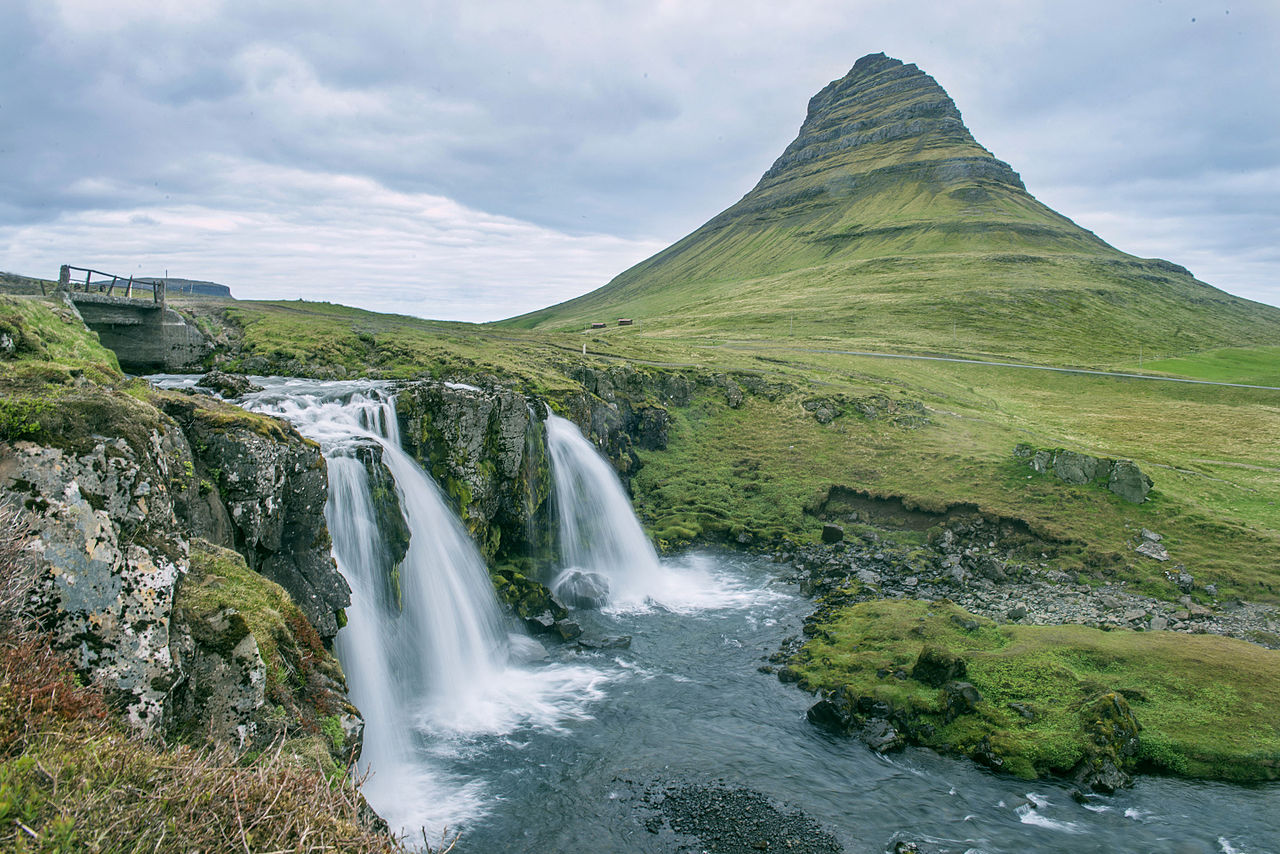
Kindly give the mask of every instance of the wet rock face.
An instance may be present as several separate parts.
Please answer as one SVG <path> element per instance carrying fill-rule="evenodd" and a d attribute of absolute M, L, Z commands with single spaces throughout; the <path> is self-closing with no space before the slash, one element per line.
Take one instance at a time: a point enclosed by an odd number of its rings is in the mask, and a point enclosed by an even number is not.
<path fill-rule="evenodd" d="M 219 424 L 196 417 L 179 402 L 168 402 L 164 409 L 179 422 L 190 444 L 205 499 L 180 506 L 182 520 L 194 534 L 242 553 L 251 568 L 284 587 L 324 638 L 332 638 L 339 628 L 338 615 L 350 602 L 350 589 L 333 562 L 329 535 L 323 513 L 328 490 L 327 469 L 319 448 L 290 429 L 283 432 L 284 439 L 261 434 L 243 423 Z"/>
<path fill-rule="evenodd" d="M 402 387 L 396 398 L 403 448 L 417 460 L 449 497 L 488 561 L 501 554 L 544 554 L 552 545 L 549 500 L 551 489 L 550 465 L 543 433 L 544 404 L 505 388 L 482 389 L 457 383 L 419 382 Z"/>
<path fill-rule="evenodd" d="M 32 549 L 45 582 L 45 626 L 53 632 L 56 645 L 70 653 L 80 671 L 111 694 L 129 721 L 143 731 L 155 732 L 161 723 L 166 695 L 178 674 L 170 650 L 170 620 L 175 588 L 186 562 L 186 542 L 179 537 L 170 490 L 171 482 L 181 483 L 190 460 L 180 433 L 174 428 L 163 428 L 148 435 L 149 446 L 142 453 L 121 439 L 100 441 L 83 454 L 21 442 L 0 446 L 0 494 L 27 508 L 35 533 Z"/>
<path fill-rule="evenodd" d="M 598 573 L 574 569 L 570 569 L 563 572 L 551 585 L 553 595 L 570 607 L 581 609 L 596 609 L 604 606 L 608 602 L 609 588 L 608 580 Z"/>
<path fill-rule="evenodd" d="M 411 534 L 405 518 L 393 477 L 383 461 L 383 446 L 370 442 L 358 446 L 354 454 L 366 470 L 370 495 L 377 522 L 377 530 L 381 535 L 375 552 L 382 564 L 381 576 L 384 582 L 380 593 L 387 605 L 398 611 L 402 610 L 402 595 L 400 569 L 409 547 Z"/>

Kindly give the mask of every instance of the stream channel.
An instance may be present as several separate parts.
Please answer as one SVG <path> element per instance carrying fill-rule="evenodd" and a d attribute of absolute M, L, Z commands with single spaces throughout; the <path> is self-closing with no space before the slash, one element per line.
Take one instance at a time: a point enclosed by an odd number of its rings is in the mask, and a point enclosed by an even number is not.
<path fill-rule="evenodd" d="M 432 844 L 461 833 L 455 852 L 885 852 L 909 840 L 928 852 L 1144 852 L 1273 854 L 1280 851 L 1280 786 L 1243 787 L 1143 776 L 1132 789 L 1076 804 L 1065 782 L 1021 781 L 918 748 L 880 757 L 856 740 L 822 732 L 805 720 L 812 697 L 758 669 L 788 636 L 796 635 L 812 603 L 778 578 L 783 568 L 764 558 L 729 552 L 699 551 L 663 561 L 642 553 L 652 594 L 572 613 L 590 642 L 629 637 L 629 646 L 603 649 L 531 639 L 513 624 L 481 627 L 457 622 L 493 622 L 490 604 L 457 603 L 450 597 L 489 596 L 471 584 L 484 570 L 456 520 L 439 514 L 440 494 L 421 471 L 398 457 L 393 397 L 377 386 L 255 379 L 269 388 L 245 401 L 250 408 L 287 417 L 323 447 L 330 464 L 330 523 L 338 564 L 353 586 L 353 603 L 336 645 L 356 702 L 366 717 L 366 797 L 395 829 Z M 403 613 L 392 612 L 361 575 L 359 551 L 378 539 L 358 505 L 362 466 L 349 464 L 354 442 L 381 443 L 416 543 L 405 561 Z M 461 669 L 426 647 L 443 627 L 491 650 L 460 650 Z M 584 504 L 601 508 L 608 500 L 588 495 Z"/>

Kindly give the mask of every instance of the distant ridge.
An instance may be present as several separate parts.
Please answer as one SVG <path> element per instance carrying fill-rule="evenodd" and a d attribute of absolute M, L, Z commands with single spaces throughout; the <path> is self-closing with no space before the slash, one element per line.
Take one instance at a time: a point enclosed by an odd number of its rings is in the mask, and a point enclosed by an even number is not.
<path fill-rule="evenodd" d="M 179 278 L 146 277 L 134 280 L 144 284 L 153 285 L 161 281 L 166 281 L 166 288 L 169 293 L 215 296 L 232 298 L 231 290 L 228 286 L 212 282 Z"/>
<path fill-rule="evenodd" d="M 502 322 L 519 327 L 568 328 L 631 316 L 643 334 L 713 334 L 768 338 L 796 335 L 903 348 L 1097 363 L 1150 353 L 1173 354 L 1215 347 L 1280 342 L 1280 309 L 1237 298 L 1199 281 L 1177 264 L 1127 255 L 1036 200 L 1013 169 L 981 146 L 967 129 L 954 102 L 937 81 L 916 67 L 877 53 L 860 58 L 849 72 L 814 95 L 797 137 L 742 199 L 681 240 L 587 295 Z"/>

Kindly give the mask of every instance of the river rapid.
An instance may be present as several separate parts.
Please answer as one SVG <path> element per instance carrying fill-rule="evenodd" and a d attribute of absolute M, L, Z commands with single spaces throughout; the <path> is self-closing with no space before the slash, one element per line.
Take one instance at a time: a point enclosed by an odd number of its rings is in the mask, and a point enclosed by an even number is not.
<path fill-rule="evenodd" d="M 511 623 L 476 632 L 474 622 L 492 623 L 495 604 L 478 559 L 426 476 L 398 452 L 393 398 L 385 387 L 258 379 L 269 389 L 244 401 L 248 407 L 286 417 L 321 444 L 330 463 L 331 497 L 327 512 L 339 566 L 353 586 L 353 605 L 335 643 L 356 703 L 366 715 L 365 792 L 372 806 L 411 842 L 453 840 L 461 854 L 501 852 L 887 852 L 901 842 L 918 842 L 921 851 L 1008 854 L 1028 852 L 1170 852 L 1174 854 L 1273 854 L 1280 851 L 1280 786 L 1242 787 L 1141 776 L 1133 788 L 1078 804 L 1066 783 L 1020 781 L 918 748 L 880 757 L 857 740 L 833 735 L 808 724 L 804 713 L 814 697 L 759 670 L 788 637 L 796 635 L 813 603 L 780 579 L 786 568 L 759 557 L 709 550 L 660 561 L 646 542 L 600 557 L 576 555 L 582 570 L 598 570 L 613 592 L 608 605 L 571 614 L 584 630 L 581 643 L 539 642 Z M 355 455 L 360 443 L 379 445 L 404 502 L 414 541 L 404 565 L 404 611 L 390 610 L 356 553 L 376 540 Z M 487 648 L 439 661 L 439 626 L 470 613 L 453 632 Z M 450 606 L 432 584 L 446 570 L 462 600 Z M 615 498 L 591 492 L 583 507 L 613 507 Z M 598 527 L 605 531 L 637 528 L 633 515 Z M 641 564 L 643 577 L 626 576 L 619 563 Z M 589 480 L 594 463 L 584 458 L 577 478 Z M 565 442 L 582 441 L 565 421 Z"/>

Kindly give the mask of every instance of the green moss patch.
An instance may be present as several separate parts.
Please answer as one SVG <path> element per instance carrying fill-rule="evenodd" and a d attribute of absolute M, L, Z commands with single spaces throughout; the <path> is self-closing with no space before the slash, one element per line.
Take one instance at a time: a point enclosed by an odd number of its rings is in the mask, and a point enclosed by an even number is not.
<path fill-rule="evenodd" d="M 281 419 L 248 411 L 238 406 L 205 395 L 184 393 L 180 391 L 149 389 L 146 395 L 150 401 L 173 416 L 192 421 L 219 432 L 231 429 L 245 429 L 274 441 L 285 441 L 291 437 L 302 439 L 293 427 Z"/>
<path fill-rule="evenodd" d="M 249 569 L 241 554 L 195 538 L 191 544 L 190 561 L 191 569 L 179 588 L 174 606 L 194 615 L 205 616 L 227 608 L 235 609 L 257 641 L 267 674 L 266 698 L 288 712 L 289 717 L 306 728 L 319 732 L 324 719 L 337 711 L 328 700 L 328 692 L 317 689 L 317 678 L 332 680 L 337 686 L 345 683 L 339 663 L 324 647 L 315 631 L 297 606 L 282 587 Z"/>
<path fill-rule="evenodd" d="M 872 601 L 836 610 L 830 618 L 812 628 L 813 636 L 790 664 L 809 689 L 828 691 L 843 688 L 847 695 L 882 702 L 910 721 L 916 741 L 940 749 L 973 755 L 989 747 L 1008 771 L 1027 777 L 1067 772 L 1091 755 L 1097 705 L 1111 694 L 1123 697 L 1141 725 L 1138 766 L 1180 775 L 1241 782 L 1280 779 L 1280 653 L 1230 638 L 1165 632 L 1104 631 L 1078 626 L 999 626 L 971 615 L 949 602 Z M 944 689 L 913 677 L 916 663 L 926 645 L 963 660 L 965 676 L 982 697 L 970 714 L 957 714 Z"/>

